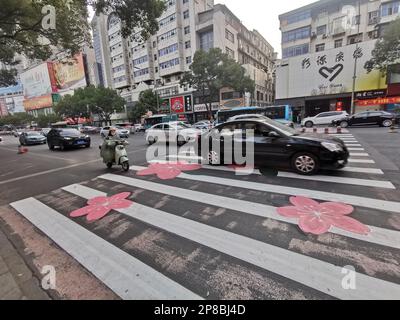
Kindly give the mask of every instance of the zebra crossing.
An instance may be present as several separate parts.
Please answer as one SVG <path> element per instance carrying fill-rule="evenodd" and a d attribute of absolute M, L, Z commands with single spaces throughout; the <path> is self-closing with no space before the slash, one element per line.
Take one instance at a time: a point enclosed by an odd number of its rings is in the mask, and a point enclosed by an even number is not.
<path fill-rule="evenodd" d="M 248 175 L 237 174 L 246 168 L 203 166 L 197 170 L 176 172 L 176 178 L 160 179 L 157 174 L 141 175 L 148 166 L 132 166 L 130 173 L 112 172 L 101 175 L 90 181 L 66 186 L 51 193 L 22 200 L 10 205 L 123 299 L 390 299 L 400 299 L 400 204 L 397 188 L 374 163 L 359 162 L 337 172 L 326 172 L 314 177 L 301 176 L 288 172 L 277 172 L 270 175 L 256 169 Z M 363 234 L 333 226 L 324 234 L 307 234 L 300 230 L 297 219 L 279 214 L 278 209 L 290 205 L 291 197 L 302 196 L 319 202 L 344 203 L 354 207 L 351 217 L 363 224 L 370 232 Z M 90 223 L 84 217 L 72 218 L 69 213 L 88 204 L 98 197 L 108 197 L 127 192 L 132 205 L 124 208 L 116 207 L 102 219 Z M 348 290 L 343 287 L 344 267 L 356 269 L 356 288 Z M 359 156 L 355 152 L 353 159 L 365 160 L 370 156 Z M 346 134 L 343 138 L 358 139 Z M 163 164 L 169 164 L 169 157 Z"/>

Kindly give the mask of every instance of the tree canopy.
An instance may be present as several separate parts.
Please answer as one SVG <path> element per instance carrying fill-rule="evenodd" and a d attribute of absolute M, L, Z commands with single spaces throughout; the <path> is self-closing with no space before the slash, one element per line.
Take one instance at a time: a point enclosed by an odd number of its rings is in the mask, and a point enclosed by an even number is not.
<path fill-rule="evenodd" d="M 379 70 L 385 74 L 386 74 L 388 66 L 392 64 L 400 62 L 400 18 L 398 18 L 388 25 L 384 32 L 383 37 L 376 42 L 374 50 L 372 52 L 372 59 L 366 62 L 364 68 L 369 72 L 375 69 Z"/>
<path fill-rule="evenodd" d="M 34 117 L 24 112 L 20 112 L 22 113 L 16 113 L 12 115 L 8 115 L 0 118 L 0 126 L 7 125 L 18 126 L 16 127 L 21 126 L 30 125 L 31 121 L 34 121 L 35 119 Z"/>
<path fill-rule="evenodd" d="M 125 101 L 122 97 L 121 98 L 115 90 L 109 88 L 89 86 L 85 88 L 80 88 L 74 91 L 74 95 L 65 95 L 58 104 L 54 106 L 54 110 L 56 113 L 64 118 L 68 118 L 77 119 L 81 117 L 89 118 L 91 114 L 98 115 L 101 121 L 108 123 L 110 122 L 112 114 L 124 111 Z"/>
<path fill-rule="evenodd" d="M 114 12 L 122 22 L 122 35 L 127 37 L 138 28 L 142 29 L 141 35 L 144 39 L 158 30 L 158 20 L 165 8 L 164 0 L 36 0 L 0 0 L 0 62 L 6 66 L 0 73 L 0 86 L 16 85 L 15 79 L 16 73 L 14 68 L 17 63 L 15 53 L 23 55 L 30 59 L 46 60 L 51 57 L 52 50 L 63 51 L 68 55 L 72 56 L 79 52 L 85 43 L 90 43 L 90 37 L 88 19 L 88 5 L 92 6 L 97 13 L 105 13 Z"/>
<path fill-rule="evenodd" d="M 245 74 L 245 69 L 239 64 L 218 48 L 214 48 L 206 52 L 202 50 L 196 51 L 193 61 L 190 67 L 190 71 L 185 73 L 180 82 L 180 86 L 189 86 L 196 90 L 201 96 L 207 107 L 207 109 L 211 114 L 211 109 L 212 97 L 218 96 L 221 88 L 225 87 L 229 87 L 236 91 L 243 93 L 248 92 L 254 92 L 255 88 L 255 84 L 253 80 Z"/>
<path fill-rule="evenodd" d="M 162 99 L 150 89 L 141 92 L 139 96 L 139 100 L 138 101 L 134 107 L 130 115 L 130 118 L 135 121 L 140 120 L 142 116 L 143 116 L 149 111 L 155 113 L 158 111 L 157 108 L 157 98 L 158 100 L 158 106 L 161 106 L 162 102 Z"/>

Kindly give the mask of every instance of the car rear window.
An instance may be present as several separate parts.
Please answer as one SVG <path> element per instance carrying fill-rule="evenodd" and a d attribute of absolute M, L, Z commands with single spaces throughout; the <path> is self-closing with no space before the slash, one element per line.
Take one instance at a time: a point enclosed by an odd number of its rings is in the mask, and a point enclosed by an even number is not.
<path fill-rule="evenodd" d="M 78 130 L 74 129 L 67 129 L 65 130 L 61 130 L 60 133 L 61 136 L 67 136 L 74 135 L 72 136 L 80 135 L 80 132 Z"/>

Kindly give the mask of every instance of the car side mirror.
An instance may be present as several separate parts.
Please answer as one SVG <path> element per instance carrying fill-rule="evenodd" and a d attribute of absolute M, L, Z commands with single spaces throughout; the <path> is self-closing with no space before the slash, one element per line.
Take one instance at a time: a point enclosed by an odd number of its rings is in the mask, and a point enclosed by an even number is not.
<path fill-rule="evenodd" d="M 280 136 L 277 132 L 273 131 L 272 131 L 268 133 L 268 137 L 273 138 L 279 138 Z"/>

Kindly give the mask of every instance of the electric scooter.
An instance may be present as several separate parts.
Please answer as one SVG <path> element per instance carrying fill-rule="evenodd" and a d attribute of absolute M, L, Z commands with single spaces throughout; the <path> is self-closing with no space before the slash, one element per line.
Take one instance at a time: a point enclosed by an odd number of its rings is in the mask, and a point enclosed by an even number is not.
<path fill-rule="evenodd" d="M 102 146 L 99 147 L 101 151 L 100 154 L 103 159 L 103 161 L 109 169 L 114 165 L 121 165 L 123 170 L 126 172 L 129 170 L 130 165 L 125 146 L 129 145 L 128 141 L 122 140 L 121 141 L 115 140 L 105 140 Z"/>

